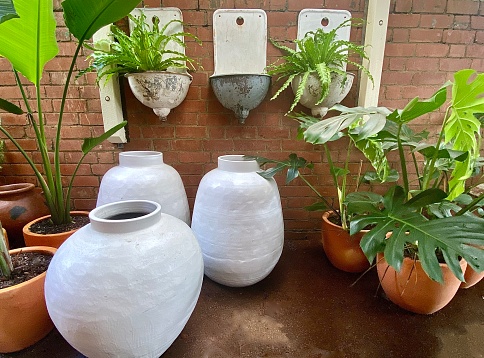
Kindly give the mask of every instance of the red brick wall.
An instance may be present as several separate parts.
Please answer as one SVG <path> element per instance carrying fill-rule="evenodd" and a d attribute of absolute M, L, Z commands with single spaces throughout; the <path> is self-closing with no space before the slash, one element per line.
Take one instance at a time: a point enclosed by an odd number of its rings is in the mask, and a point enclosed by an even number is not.
<path fill-rule="evenodd" d="M 231 112 L 223 108 L 216 99 L 210 87 L 208 78 L 213 72 L 212 13 L 219 8 L 259 8 L 268 12 L 268 36 L 280 41 L 294 39 L 297 31 L 297 14 L 303 8 L 322 8 L 347 9 L 356 17 L 366 17 L 365 0 L 189 0 L 153 1 L 147 0 L 142 4 L 150 7 L 171 6 L 180 7 L 188 30 L 203 40 L 202 48 L 190 42 L 186 54 L 196 57 L 203 65 L 204 70 L 196 72 L 186 100 L 170 114 L 166 123 L 161 123 L 151 110 L 138 102 L 123 81 L 129 137 L 129 141 L 122 149 L 106 142 L 87 157 L 80 171 L 72 194 L 74 207 L 78 209 L 92 209 L 95 204 L 97 189 L 103 174 L 116 163 L 119 150 L 155 150 L 164 152 L 165 162 L 176 168 L 182 176 L 192 207 L 198 184 L 203 174 L 215 167 L 218 155 L 230 153 L 255 154 L 284 159 L 292 151 L 316 163 L 316 171 L 308 178 L 325 193 L 334 196 L 327 166 L 320 149 L 296 140 L 297 124 L 283 115 L 292 101 L 293 95 L 287 90 L 274 101 L 268 100 L 278 87 L 273 85 L 265 101 L 252 112 L 244 125 L 240 125 Z M 468 67 L 484 72 L 484 2 L 472 0 L 392 0 L 380 96 L 380 106 L 401 107 L 416 95 L 428 96 L 458 69 Z M 77 79 L 78 86 L 71 86 L 64 121 L 62 151 L 65 174 L 71 173 L 78 157 L 82 137 L 99 134 L 102 130 L 101 109 L 93 73 Z M 313 196 L 308 188 L 298 182 L 288 186 L 283 185 L 283 178 L 278 178 L 284 211 L 287 238 L 301 238 L 311 235 L 316 236 L 320 223 L 318 213 L 307 213 L 301 208 L 313 202 Z M 75 47 L 63 23 L 61 11 L 56 13 L 60 55 L 47 66 L 42 82 L 47 125 L 55 121 L 69 59 Z M 28 166 L 11 144 L 7 143 L 6 161 L 1 172 L 2 182 L 35 181 Z M 27 127 L 25 118 L 1 113 L 2 123 L 38 161 L 31 129 Z M 20 95 L 7 62 L 0 59 L 0 97 L 20 103 Z M 344 158 L 346 148 L 343 142 L 330 147 L 338 159 Z M 343 104 L 355 106 L 358 85 L 358 81 Z M 268 43 L 268 61 L 274 61 L 281 53 Z M 362 29 L 353 29 L 351 40 L 362 43 Z M 424 120 L 439 123 L 441 115 L 435 114 Z M 360 158 L 355 155 L 353 167 L 357 167 Z M 85 66 L 82 57 L 78 63 L 80 69 Z M 59 1 L 55 0 L 53 5 L 60 11 Z M 31 85 L 27 93 L 34 94 Z"/>

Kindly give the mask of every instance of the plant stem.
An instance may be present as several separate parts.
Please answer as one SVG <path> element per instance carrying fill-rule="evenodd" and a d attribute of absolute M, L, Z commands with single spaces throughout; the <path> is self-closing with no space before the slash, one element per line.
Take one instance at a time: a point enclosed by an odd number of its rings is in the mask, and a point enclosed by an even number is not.
<path fill-rule="evenodd" d="M 402 124 L 398 124 L 397 140 L 398 150 L 400 159 L 402 174 L 402 178 L 406 197 L 407 195 L 408 197 L 409 190 L 409 186 L 407 169 L 406 166 L 405 155 L 400 134 L 402 129 Z"/>
<path fill-rule="evenodd" d="M 469 211 L 471 211 L 475 208 L 478 203 L 484 199 L 484 193 L 483 193 L 471 201 L 471 203 L 470 203 L 456 213 L 455 212 L 455 216 L 459 216 Z"/>
<path fill-rule="evenodd" d="M 0 225 L 0 274 L 7 278 L 10 278 L 13 267 L 11 260 L 11 258 L 6 246 L 6 241 L 3 232 L 1 222 Z"/>
<path fill-rule="evenodd" d="M 449 117 L 449 112 L 451 109 L 450 105 L 446 110 L 441 128 L 439 135 L 438 141 L 437 141 L 434 154 L 430 160 L 425 167 L 424 174 L 422 189 L 424 190 L 428 189 L 431 179 L 435 170 L 435 163 L 438 157 L 438 152 L 444 136 L 444 129 Z"/>
<path fill-rule="evenodd" d="M 337 189 L 338 193 L 338 198 L 340 190 L 339 185 L 336 174 L 334 170 L 334 163 L 333 163 L 329 149 L 326 143 L 324 143 L 323 146 L 327 159 L 328 163 L 330 166 L 330 171 L 333 181 L 334 185 Z M 339 218 L 341 222 L 342 224 L 343 222 L 343 214 L 341 211 L 337 211 L 333 210 Z M 341 206 L 340 202 L 338 206 Z M 329 207 L 333 208 L 332 206 Z"/>
<path fill-rule="evenodd" d="M 318 198 L 322 200 L 326 206 L 332 210 L 340 219 L 341 221 L 341 216 L 339 212 L 337 212 L 339 211 L 334 209 L 333 205 L 330 204 L 325 197 L 323 197 L 305 177 L 299 172 L 299 176 L 304 182 L 318 197 Z"/>

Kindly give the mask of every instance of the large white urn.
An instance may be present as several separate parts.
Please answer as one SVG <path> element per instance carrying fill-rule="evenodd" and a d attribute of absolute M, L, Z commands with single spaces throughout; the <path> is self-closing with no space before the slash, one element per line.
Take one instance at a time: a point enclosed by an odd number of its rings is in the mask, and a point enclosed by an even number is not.
<path fill-rule="evenodd" d="M 203 253 L 206 275 L 213 280 L 224 285 L 238 287 L 251 285 L 264 279 L 277 264 L 283 249 L 284 233 L 283 217 L 279 193 L 276 182 L 272 179 L 265 179 L 258 175 L 259 165 L 255 160 L 247 160 L 241 155 L 226 155 L 218 158 L 218 167 L 205 175 L 202 179 L 196 195 L 192 220 L 192 228 L 200 244 Z"/>
<path fill-rule="evenodd" d="M 119 165 L 112 168 L 103 176 L 99 190 L 97 201 L 97 207 L 111 202 L 136 199 L 143 200 L 153 200 L 161 205 L 161 211 L 176 217 L 182 220 L 189 225 L 190 223 L 190 214 L 186 192 L 181 178 L 178 172 L 172 167 L 163 162 L 163 153 L 154 151 L 129 151 L 119 153 Z"/>
<path fill-rule="evenodd" d="M 48 312 L 59 332 L 74 348 L 90 358 L 105 357 L 159 357 L 173 342 L 183 329 L 195 307 L 201 288 L 203 276 L 203 263 L 200 248 L 190 228 L 183 221 L 161 212 L 160 204 L 150 201 L 133 200 L 108 204 L 95 208 L 90 214 L 90 223 L 76 232 L 59 248 L 48 269 L 45 284 L 45 295 Z"/>

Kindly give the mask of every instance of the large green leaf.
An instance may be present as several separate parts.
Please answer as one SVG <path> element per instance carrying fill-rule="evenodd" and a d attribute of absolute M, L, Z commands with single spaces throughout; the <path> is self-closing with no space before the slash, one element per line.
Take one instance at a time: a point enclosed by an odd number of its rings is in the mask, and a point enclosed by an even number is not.
<path fill-rule="evenodd" d="M 62 4 L 64 11 L 64 16 L 66 24 L 72 34 L 80 41 L 88 39 L 92 37 L 94 33 L 104 26 L 117 21 L 126 16 L 140 1 L 138 0 L 65 0 Z"/>
<path fill-rule="evenodd" d="M 110 129 L 101 135 L 97 137 L 85 138 L 82 145 L 82 151 L 84 154 L 88 154 L 93 148 L 100 144 L 105 140 L 106 140 L 120 129 L 124 127 L 127 123 L 127 121 L 123 121 Z"/>
<path fill-rule="evenodd" d="M 407 123 L 414 119 L 431 112 L 441 107 L 445 103 L 447 94 L 447 87 L 450 83 L 447 83 L 437 91 L 428 99 L 424 100 L 420 100 L 419 97 L 416 97 L 407 104 L 403 110 L 396 110 L 386 118 L 400 124 L 403 123 Z"/>
<path fill-rule="evenodd" d="M 480 132 L 481 124 L 476 115 L 484 111 L 484 73 L 476 75 L 476 71 L 469 69 L 457 71 L 454 75 L 455 82 L 453 86 L 452 97 L 452 111 L 450 116 L 444 127 L 445 139 L 445 143 L 453 143 L 453 149 L 461 151 L 465 151 L 469 152 L 469 156 L 465 161 L 457 162 L 451 176 L 449 183 L 449 201 L 461 194 L 465 189 L 465 180 L 472 176 L 475 161 L 479 155 L 481 138 Z"/>
<path fill-rule="evenodd" d="M 12 0 L 0 0 L 0 24 L 4 22 L 13 18 L 18 18 L 18 14 L 16 13 Z"/>
<path fill-rule="evenodd" d="M 356 124 L 360 124 L 364 130 L 358 133 L 358 138 L 361 139 L 367 138 L 377 133 L 385 126 L 385 117 L 382 109 L 375 107 L 366 108 L 358 107 L 349 110 L 345 107 L 341 106 L 335 107 L 332 109 L 342 110 L 342 114 L 326 119 L 321 120 L 309 126 L 304 133 L 304 140 L 313 144 L 323 144 L 335 139 L 339 138 L 338 133 Z"/>
<path fill-rule="evenodd" d="M 40 82 L 45 64 L 57 55 L 58 51 L 56 39 L 56 24 L 53 13 L 53 4 L 52 0 L 14 0 L 13 3 L 20 18 L 14 18 L 0 24 L 0 56 L 6 57 L 15 69 L 21 73 L 30 81 L 36 85 Z"/>
<path fill-rule="evenodd" d="M 0 98 L 0 109 L 1 109 L 13 114 L 17 114 L 19 115 L 24 113 L 22 109 L 16 105 L 6 100 Z"/>
<path fill-rule="evenodd" d="M 465 259 L 473 269 L 479 272 L 484 270 L 484 250 L 477 248 L 476 245 L 484 245 L 484 219 L 471 215 L 455 216 L 429 220 L 420 213 L 421 206 L 425 205 L 430 201 L 423 195 L 409 205 L 405 204 L 404 190 L 400 187 L 394 187 L 383 197 L 384 210 L 377 205 L 366 205 L 367 214 L 355 217 L 350 224 L 350 233 L 355 233 L 371 224 L 375 226 L 362 238 L 361 246 L 366 256 L 372 261 L 378 252 L 384 252 L 386 261 L 399 272 L 403 260 L 405 247 L 409 244 L 415 245 L 418 249 L 418 257 L 422 264 L 424 270 L 430 278 L 438 282 L 443 283 L 442 273 L 436 252 L 442 252 L 444 259 L 456 277 L 463 281 L 463 274 L 459 265 L 459 256 Z M 438 192 L 434 192 L 428 197 L 436 196 L 440 196 Z M 368 199 L 369 204 L 373 203 Z"/>

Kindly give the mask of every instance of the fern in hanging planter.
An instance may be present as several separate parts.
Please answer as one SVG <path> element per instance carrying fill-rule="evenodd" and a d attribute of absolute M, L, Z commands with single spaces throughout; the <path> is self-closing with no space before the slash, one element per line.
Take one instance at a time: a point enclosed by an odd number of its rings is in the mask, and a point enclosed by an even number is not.
<path fill-rule="evenodd" d="M 110 34 L 115 41 L 102 40 L 86 47 L 94 51 L 89 55 L 90 65 L 85 71 L 96 71 L 98 82 L 104 77 L 108 79 L 115 74 L 136 73 L 150 71 L 164 71 L 172 69 L 193 69 L 200 67 L 199 62 L 179 51 L 169 49 L 170 44 L 175 43 L 184 48 L 187 47 L 182 37 L 190 37 L 201 45 L 199 38 L 188 32 L 169 33 L 168 28 L 174 23 L 184 24 L 181 20 L 172 20 L 160 27 L 160 19 L 156 16 L 152 16 L 152 28 L 146 22 L 146 16 L 142 11 L 140 16 L 127 15 L 133 23 L 133 29 L 129 35 L 115 25 L 110 26 Z"/>
<path fill-rule="evenodd" d="M 363 46 L 341 39 L 337 39 L 337 32 L 340 28 L 350 26 L 360 26 L 362 21 L 353 21 L 348 19 L 329 32 L 325 32 L 323 28 L 313 31 L 307 32 L 303 38 L 294 40 L 297 47 L 296 50 L 280 44 L 270 38 L 271 43 L 285 54 L 283 63 L 276 62 L 269 65 L 266 69 L 268 74 L 278 76 L 277 81 L 285 79 L 283 84 L 270 100 L 272 100 L 278 97 L 292 82 L 299 75 L 301 75 L 301 80 L 295 92 L 295 97 L 288 112 L 291 112 L 300 100 L 306 86 L 310 74 L 316 74 L 320 82 L 321 90 L 321 94 L 316 105 L 320 104 L 328 95 L 331 82 L 334 75 L 340 75 L 343 79 L 341 86 L 344 86 L 348 75 L 344 69 L 346 64 L 350 64 L 362 71 L 373 81 L 373 78 L 368 70 L 359 63 L 349 60 L 349 56 L 356 55 L 368 60 L 368 57 Z"/>

